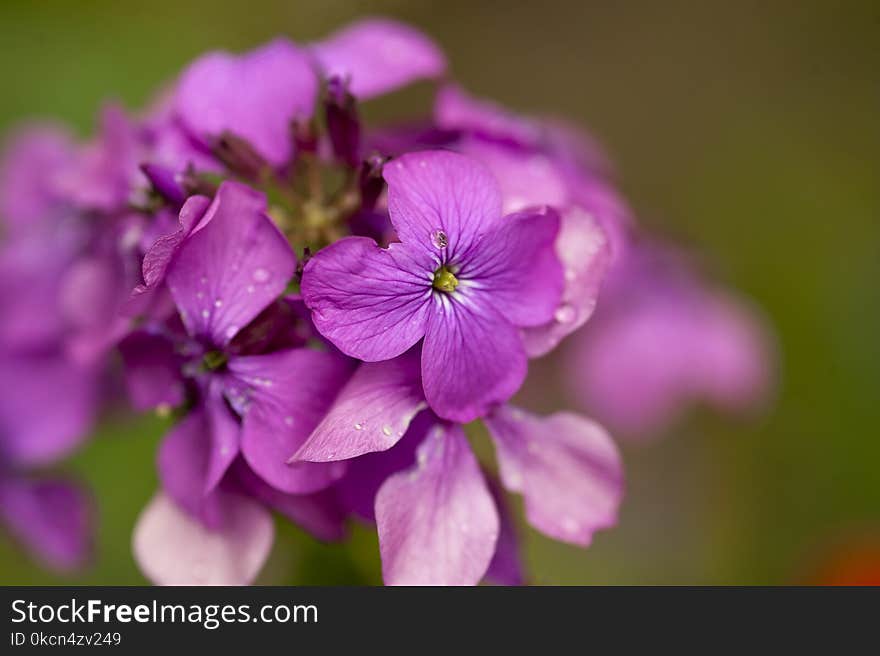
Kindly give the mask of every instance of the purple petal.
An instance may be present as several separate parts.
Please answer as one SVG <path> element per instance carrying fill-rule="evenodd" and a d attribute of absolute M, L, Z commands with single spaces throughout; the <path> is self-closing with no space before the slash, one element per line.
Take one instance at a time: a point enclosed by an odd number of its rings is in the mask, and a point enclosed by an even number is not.
<path fill-rule="evenodd" d="M 295 524 L 321 540 L 328 541 L 341 540 L 345 535 L 345 515 L 333 489 L 326 490 L 312 494 L 298 495 L 280 492 L 263 481 L 241 458 L 232 465 L 233 474 L 237 484 L 248 495 L 280 513 Z"/>
<path fill-rule="evenodd" d="M 484 472 L 489 488 L 498 511 L 500 522 L 500 529 L 495 552 L 485 576 L 487 580 L 497 585 L 512 586 L 519 586 L 525 584 L 524 568 L 520 554 L 519 539 L 514 521 L 509 506 L 499 482 L 493 477 Z"/>
<path fill-rule="evenodd" d="M 502 483 L 510 490 L 522 493 L 525 501 L 526 517 L 533 526 L 550 537 L 583 546 L 589 545 L 595 531 L 615 525 L 623 488 L 622 462 L 614 443 L 599 425 L 583 417 L 569 413 L 559 413 L 543 418 L 503 405 L 485 420 L 495 442 Z"/>
<path fill-rule="evenodd" d="M 67 336 L 65 321 L 57 300 L 59 287 L 83 237 L 77 229 L 69 230 L 69 223 L 58 229 L 51 227 L 11 236 L 0 249 L 0 341 L 6 349 L 23 351 L 42 350 L 54 347 Z"/>
<path fill-rule="evenodd" d="M 67 270 L 59 288 L 57 302 L 70 330 L 86 333 L 104 334 L 117 317 L 120 298 L 123 294 L 118 259 L 101 255 L 79 257 Z"/>
<path fill-rule="evenodd" d="M 202 196 L 193 196 L 188 198 L 181 208 L 177 225 L 173 231 L 159 237 L 150 247 L 145 254 L 142 267 L 142 273 L 145 286 L 152 288 L 164 281 L 167 269 L 179 246 L 203 218 L 211 202 L 209 198 Z"/>
<path fill-rule="evenodd" d="M 484 576 L 494 553 L 499 531 L 499 519 L 494 502 L 475 458 L 460 427 L 452 425 L 437 425 L 418 449 L 416 467 L 393 475 L 382 486 L 376 498 L 376 516 L 385 583 L 391 585 L 475 585 Z"/>
<path fill-rule="evenodd" d="M 690 341 L 699 338 L 693 326 L 679 314 L 675 306 L 662 307 L 662 302 L 649 302 L 628 308 L 620 314 L 597 321 L 576 343 L 571 377 L 590 411 L 616 430 L 629 435 L 647 434 L 671 423 L 686 404 L 690 386 L 687 355 Z"/>
<path fill-rule="evenodd" d="M 564 285 L 563 269 L 555 250 L 560 221 L 557 212 L 549 208 L 524 211 L 507 217 L 481 240 L 479 257 L 461 268 L 459 278 L 474 282 L 477 287 L 473 292 L 490 303 L 509 321 L 518 326 L 539 325 L 551 319 L 558 308 Z"/>
<path fill-rule="evenodd" d="M 153 163 L 142 164 L 140 168 L 157 194 L 170 204 L 176 207 L 182 206 L 186 199 L 187 193 L 181 185 L 177 175 L 173 169 Z"/>
<path fill-rule="evenodd" d="M 443 299 L 436 301 L 430 316 L 422 354 L 422 377 L 425 395 L 432 410 L 445 419 L 465 423 L 484 415 L 492 405 L 508 400 L 521 386 L 527 371 L 527 361 L 519 330 L 489 305 Z"/>
<path fill-rule="evenodd" d="M 193 62 L 182 75 L 178 85 L 174 102 L 175 111 L 191 134 L 206 141 L 227 131 L 247 140 L 271 163 L 280 166 L 292 157 L 291 123 L 295 119 L 308 119 L 313 113 L 318 90 L 318 81 L 307 54 L 289 41 L 278 39 L 243 55 L 234 55 L 223 52 L 210 53 Z"/>
<path fill-rule="evenodd" d="M 70 136 L 62 128 L 52 125 L 34 125 L 21 128 L 5 146 L 0 165 L 0 217 L 11 231 L 31 227 L 54 217 L 58 212 L 61 199 L 54 185 L 54 177 L 69 164 L 73 156 L 73 146 Z"/>
<path fill-rule="evenodd" d="M 149 580 L 158 585 L 247 585 L 253 582 L 269 555 L 274 539 L 274 525 L 270 513 L 257 503 L 244 497 L 224 493 L 222 497 L 223 521 L 215 528 L 208 528 L 179 508 L 170 497 L 160 492 L 155 495 L 139 517 L 133 536 L 133 553 L 140 569 Z"/>
<path fill-rule="evenodd" d="M 523 329 L 524 344 L 529 357 L 537 357 L 545 354 L 557 346 L 560 341 L 585 323 L 592 314 L 595 308 L 600 286 L 611 257 L 609 243 L 602 228 L 590 215 L 573 206 L 563 214 L 561 228 L 556 243 L 556 250 L 565 270 L 565 286 L 561 300 L 550 321 L 542 325 Z"/>
<path fill-rule="evenodd" d="M 140 144 L 137 131 L 121 108 L 110 105 L 102 111 L 100 136 L 96 141 L 81 148 L 73 162 L 57 175 L 56 187 L 65 198 L 78 207 L 86 210 L 113 211 L 122 208 L 128 201 L 136 181 L 145 179 L 138 168 Z"/>
<path fill-rule="evenodd" d="M 67 570 L 82 566 L 90 555 L 92 540 L 93 526 L 90 497 L 81 487 L 67 481 L 55 480 L 34 481 L 23 479 L 4 478 L 0 483 L 0 517 L 12 534 L 51 567 L 62 570 Z"/>
<path fill-rule="evenodd" d="M 410 467 L 415 461 L 417 448 L 423 441 L 425 436 L 439 421 L 431 411 L 424 411 L 415 417 L 402 439 L 386 451 L 371 453 L 349 460 L 346 474 L 334 487 L 342 503 L 348 511 L 369 522 L 375 522 L 375 499 L 379 489 L 388 477 L 397 472 Z"/>
<path fill-rule="evenodd" d="M 401 241 L 413 248 L 419 246 L 419 252 L 428 253 L 437 261 L 464 262 L 481 235 L 500 222 L 502 215 L 502 200 L 498 182 L 487 168 L 475 160 L 450 151 L 424 151 L 404 155 L 385 165 L 383 175 L 388 184 L 388 206 L 392 223 Z M 437 244 L 437 232 L 444 232 L 447 246 L 440 248 Z"/>
<path fill-rule="evenodd" d="M 541 140 L 541 128 L 538 122 L 529 118 L 519 116 L 492 102 L 471 97 L 456 85 L 447 85 L 439 91 L 435 102 L 434 117 L 440 128 L 463 130 L 485 137 L 504 140 L 513 145 L 535 145 Z"/>
<path fill-rule="evenodd" d="M 215 388 L 202 405 L 196 407 L 167 434 L 160 445 L 158 456 L 158 469 L 163 488 L 181 507 L 208 525 L 216 525 L 221 515 L 216 487 L 228 467 L 237 455 L 240 428 Z"/>
<path fill-rule="evenodd" d="M 732 298 L 719 294 L 706 300 L 705 312 L 697 361 L 703 365 L 695 377 L 698 381 L 697 385 L 706 397 L 718 407 L 731 412 L 743 412 L 760 405 L 769 392 L 772 377 L 773 349 L 768 331 L 756 310 Z"/>
<path fill-rule="evenodd" d="M 426 405 L 421 385 L 418 350 L 413 350 L 397 358 L 383 362 L 362 364 L 345 386 L 324 418 L 295 455 L 295 459 L 317 462 L 344 460 L 372 452 L 387 450 L 396 444 L 405 433 L 412 420 Z"/>
<path fill-rule="evenodd" d="M 495 141 L 490 141 L 474 137 L 464 137 L 456 146 L 456 150 L 483 163 L 492 171 L 499 183 L 503 199 L 503 210 L 504 214 L 520 211 L 529 207 L 547 205 L 561 207 L 567 206 L 570 197 L 567 181 L 551 158 L 539 151 L 518 147 L 511 147 Z"/>
<path fill-rule="evenodd" d="M 335 76 L 349 80 L 352 93 L 362 101 L 394 90 L 421 79 L 437 78 L 444 74 L 446 67 L 445 57 L 438 47 L 424 34 L 406 25 L 393 21 L 381 19 L 362 20 L 341 30 L 320 42 L 313 44 L 312 49 L 326 78 Z"/>
<path fill-rule="evenodd" d="M 347 361 L 336 354 L 305 349 L 292 349 L 265 355 L 245 356 L 231 359 L 228 366 L 232 380 L 227 385 L 227 395 L 233 406 L 243 415 L 242 452 L 250 467 L 270 485 L 283 492 L 301 494 L 313 492 L 324 488 L 344 474 L 344 463 L 287 463 L 291 455 L 299 449 L 317 425 L 350 375 L 351 367 Z"/>
<path fill-rule="evenodd" d="M 144 411 L 163 406 L 176 407 L 184 401 L 184 388 L 181 376 L 181 359 L 175 354 L 173 342 L 165 336 L 137 330 L 120 342 L 119 349 L 125 366 L 125 380 L 129 398 L 133 408 L 137 411 Z"/>
<path fill-rule="evenodd" d="M 412 259 L 409 248 L 402 244 L 392 244 L 386 249 L 379 248 L 370 238 L 347 237 L 318 252 L 305 266 L 301 288 L 304 301 L 312 311 L 314 324 L 322 334 L 347 355 L 366 361 L 386 360 L 403 354 L 424 336 L 429 302 L 431 295 L 431 268 Z"/>
<path fill-rule="evenodd" d="M 235 335 L 283 292 L 295 269 L 296 259 L 287 241 L 267 216 L 264 196 L 239 183 L 223 182 L 208 210 L 179 248 L 167 271 L 168 285 L 190 335 L 209 339 L 214 346 L 224 347 Z"/>
<path fill-rule="evenodd" d="M 94 369 L 73 364 L 61 355 L 0 355 L 0 389 L 4 390 L 0 398 L 0 454 L 2 458 L 21 466 L 37 466 L 51 463 L 69 453 L 86 439 L 94 421 L 97 409 L 98 375 Z"/>

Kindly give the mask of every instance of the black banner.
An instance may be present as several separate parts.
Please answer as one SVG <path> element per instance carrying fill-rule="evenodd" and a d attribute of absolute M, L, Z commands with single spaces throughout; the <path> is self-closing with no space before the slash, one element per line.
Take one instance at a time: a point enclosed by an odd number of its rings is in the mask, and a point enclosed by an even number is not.
<path fill-rule="evenodd" d="M 879 588 L 323 588 L 301 587 L 202 588 L 70 587 L 44 588 L 0 587 L 6 632 L 2 639 L 4 654 L 37 647 L 107 649 L 123 653 L 188 647 L 230 649 L 282 649 L 287 653 L 348 647 L 406 653 L 447 648 L 475 650 L 482 645 L 523 647 L 526 641 L 549 648 L 588 651 L 601 645 L 624 647 L 693 644 L 707 649 L 738 644 L 748 647 L 766 646 L 774 637 L 781 646 L 826 644 L 837 652 L 846 645 L 876 648 Z"/>

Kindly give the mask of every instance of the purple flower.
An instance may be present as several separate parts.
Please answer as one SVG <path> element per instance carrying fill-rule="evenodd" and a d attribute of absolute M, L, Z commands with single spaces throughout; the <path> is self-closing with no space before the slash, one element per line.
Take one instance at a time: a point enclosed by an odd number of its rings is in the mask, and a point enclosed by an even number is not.
<path fill-rule="evenodd" d="M 700 283 L 685 262 L 667 249 L 639 245 L 609 280 L 607 299 L 593 321 L 572 345 L 573 366 L 569 367 L 572 395 L 587 409 L 623 435 L 649 437 L 669 426 L 690 404 L 702 400 L 729 412 L 742 412 L 757 405 L 765 398 L 771 381 L 772 351 L 769 335 L 753 309 L 725 292 L 714 290 Z"/>
<path fill-rule="evenodd" d="M 83 566 L 90 556 L 93 530 L 92 506 L 90 497 L 81 486 L 63 479 L 40 479 L 28 478 L 3 472 L 0 476 L 0 521 L 13 536 L 48 566 L 60 570 L 70 570 Z"/>
<path fill-rule="evenodd" d="M 166 548 L 156 550 L 156 532 L 171 524 L 216 555 L 218 568 L 204 575 L 214 582 L 242 582 L 228 570 L 245 554 L 266 554 L 265 506 L 278 509 L 324 537 L 339 537 L 339 520 L 332 520 L 333 505 L 312 495 L 339 478 L 346 467 L 343 463 L 286 465 L 289 455 L 305 441 L 349 375 L 351 365 L 336 353 L 289 347 L 257 354 L 247 354 L 257 331 L 265 347 L 264 325 L 258 321 L 284 292 L 297 263 L 290 246 L 266 214 L 265 197 L 240 183 L 224 182 L 213 200 L 191 198 L 182 210 L 179 230 L 156 242 L 145 259 L 145 278 L 154 289 L 165 283 L 178 309 L 183 329 L 135 333 L 123 342 L 123 354 L 128 365 L 129 387 L 138 406 L 180 403 L 184 396 L 191 398 L 192 407 L 162 442 L 158 462 L 163 488 L 176 507 L 159 497 L 142 517 L 136 537 L 136 553 L 144 571 L 156 582 L 190 582 Z M 238 534 L 250 525 L 255 534 L 248 539 Z M 251 568 L 244 568 L 240 575 L 250 579 Z"/>
<path fill-rule="evenodd" d="M 491 404 L 507 400 L 520 386 L 526 374 L 526 356 L 520 329 L 549 321 L 557 309 L 563 286 L 563 271 L 553 249 L 560 222 L 555 211 L 536 210 L 503 217 L 498 183 L 484 167 L 465 157 L 450 152 L 434 151 L 406 155 L 385 166 L 390 217 L 400 241 L 383 250 L 371 238 L 347 237 L 318 252 L 305 267 L 302 283 L 303 298 L 312 311 L 316 328 L 346 354 L 371 363 L 399 356 L 424 338 L 422 349 L 422 373 L 425 396 L 432 409 L 444 418 L 465 422 L 484 414 Z"/>
<path fill-rule="evenodd" d="M 566 287 L 562 300 L 552 319 L 543 325 L 529 328 L 525 332 L 526 349 L 530 357 L 538 357 L 555 348 L 562 339 L 582 326 L 590 317 L 596 305 L 600 285 L 606 271 L 626 250 L 633 221 L 629 210 L 609 179 L 607 162 L 598 146 L 580 131 L 559 121 L 518 116 L 492 103 L 471 98 L 455 85 L 447 85 L 439 92 L 435 105 L 435 119 L 439 127 L 456 133 L 448 146 L 484 163 L 500 181 L 505 212 L 518 211 L 526 207 L 545 204 L 560 209 L 562 223 L 556 250 L 566 269 Z"/>

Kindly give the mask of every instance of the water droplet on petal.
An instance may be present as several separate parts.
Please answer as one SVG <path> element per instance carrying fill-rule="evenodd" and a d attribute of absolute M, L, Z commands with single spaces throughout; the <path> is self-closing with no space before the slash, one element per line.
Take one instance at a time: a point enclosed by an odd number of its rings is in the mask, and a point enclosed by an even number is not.
<path fill-rule="evenodd" d="M 292 416 L 286 416 L 285 415 L 284 420 L 285 425 L 289 426 L 293 426 L 294 421 Z"/>
<path fill-rule="evenodd" d="M 253 271 L 252 277 L 255 282 L 260 283 L 266 283 L 270 279 L 271 275 L 267 269 L 263 268 L 259 268 Z"/>
<path fill-rule="evenodd" d="M 218 308 L 220 308 L 223 304 L 222 300 L 220 299 L 216 299 L 214 302 L 214 306 Z"/>
<path fill-rule="evenodd" d="M 204 310 L 202 310 L 201 314 L 202 318 L 207 319 L 209 318 L 210 314 L 208 310 L 206 309 Z"/>
<path fill-rule="evenodd" d="M 431 233 L 431 241 L 434 246 L 439 249 L 445 249 L 448 245 L 448 237 L 446 233 L 442 230 L 437 229 Z"/>
<path fill-rule="evenodd" d="M 387 436 L 391 436 L 392 434 L 392 427 L 389 425 L 384 425 L 382 429 L 383 434 Z"/>
<path fill-rule="evenodd" d="M 556 311 L 554 315 L 557 322 L 562 323 L 571 323 L 575 318 L 575 310 L 570 304 L 562 304 Z"/>
<path fill-rule="evenodd" d="M 200 284 L 205 285 L 208 283 L 207 278 L 204 276 L 203 275 L 200 279 Z"/>
<path fill-rule="evenodd" d="M 363 429 L 364 427 L 362 423 L 356 423 L 355 425 L 354 423 L 354 428 L 359 431 Z"/>

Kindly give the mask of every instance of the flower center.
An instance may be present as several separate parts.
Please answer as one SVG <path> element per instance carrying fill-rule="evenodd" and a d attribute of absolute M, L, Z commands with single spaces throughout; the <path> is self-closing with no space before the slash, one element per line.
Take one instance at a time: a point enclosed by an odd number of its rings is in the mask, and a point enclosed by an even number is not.
<path fill-rule="evenodd" d="M 434 272 L 433 281 L 433 288 L 446 293 L 452 293 L 458 285 L 458 280 L 450 269 L 445 265 L 443 265 Z"/>
<path fill-rule="evenodd" d="M 220 351 L 210 351 L 204 354 L 202 364 L 207 371 L 214 371 L 222 367 L 227 363 L 228 359 L 227 355 Z"/>

